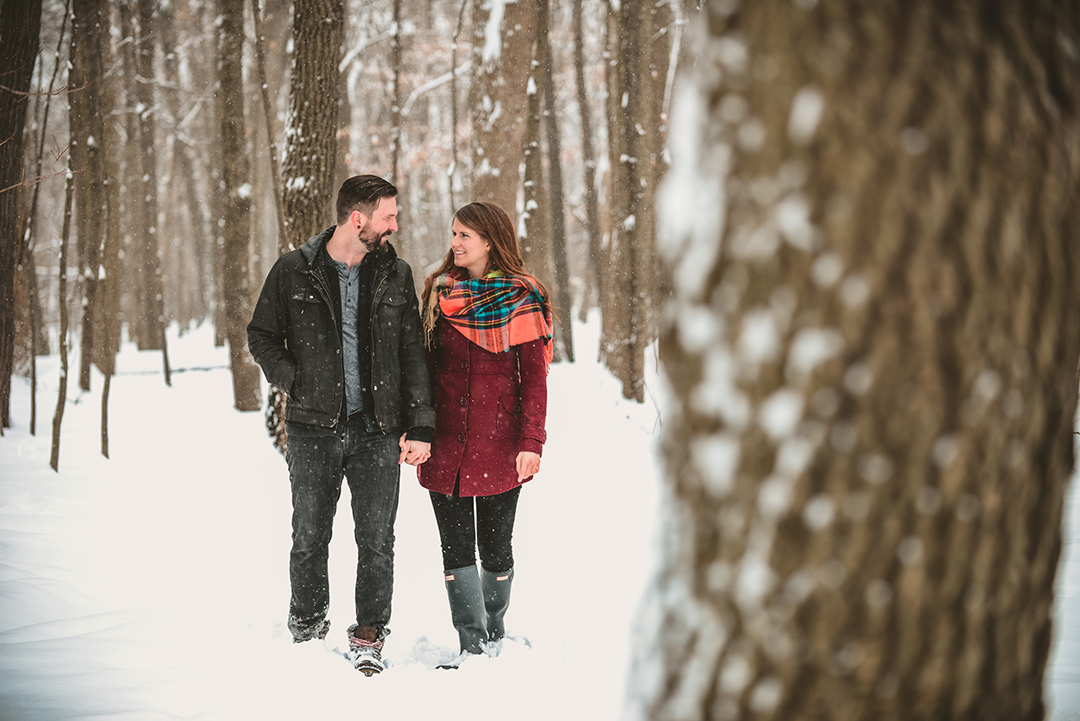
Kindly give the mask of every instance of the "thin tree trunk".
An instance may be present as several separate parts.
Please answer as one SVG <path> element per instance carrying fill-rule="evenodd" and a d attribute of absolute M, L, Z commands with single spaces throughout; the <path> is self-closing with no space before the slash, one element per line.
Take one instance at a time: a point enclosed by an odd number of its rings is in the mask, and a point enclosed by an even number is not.
<path fill-rule="evenodd" d="M 137 338 L 140 350 L 162 350 L 164 381 L 171 386 L 171 371 L 168 356 L 161 255 L 158 222 L 159 209 L 157 188 L 158 180 L 156 145 L 156 116 L 157 110 L 154 88 L 154 49 L 156 6 L 155 0 L 136 0 L 137 17 L 135 63 L 137 77 L 135 88 L 140 110 L 139 134 L 142 190 L 146 224 L 140 237 L 136 239 L 139 249 L 141 286 L 143 297 L 142 309 L 145 333 Z"/>
<path fill-rule="evenodd" d="M 574 71 L 580 120 L 584 176 L 584 198 L 586 213 L 586 228 L 588 251 L 588 272 L 586 273 L 581 305 L 581 317 L 583 321 L 589 308 L 600 303 L 600 299 L 604 297 L 604 279 L 601 237 L 601 227 L 596 175 L 597 162 L 593 142 L 591 107 L 585 77 L 585 61 L 583 27 L 584 22 L 583 7 L 584 0 L 573 0 Z"/>
<path fill-rule="evenodd" d="M 266 56 L 264 31 L 260 6 L 260 0 L 252 0 L 255 30 L 255 51 L 256 68 L 267 135 L 273 199 L 278 226 L 279 236 L 277 247 L 284 248 L 287 243 L 286 225 L 284 213 L 281 181 L 273 106 L 270 95 L 266 69 Z"/>
<path fill-rule="evenodd" d="M 523 208 L 521 215 L 521 253 L 528 269 L 547 284 L 551 283 L 549 256 L 550 221 L 551 217 L 541 140 L 542 122 L 541 84 L 543 80 L 542 68 L 547 61 L 548 46 L 542 39 L 546 35 L 549 10 L 548 0 L 536 0 L 535 5 L 536 16 L 535 33 L 531 57 L 531 71 L 526 84 L 528 89 L 527 96 L 526 125 L 523 146 L 524 163 Z"/>
<path fill-rule="evenodd" d="M 67 300 L 67 273 L 69 242 L 71 226 L 74 189 L 74 175 L 70 166 L 65 185 L 65 198 L 59 262 L 59 303 L 60 325 L 58 338 L 60 361 L 60 372 L 58 386 L 58 397 L 52 424 L 50 467 L 58 472 L 62 421 L 66 404 L 68 371 L 68 340 L 69 316 Z"/>
<path fill-rule="evenodd" d="M 694 95 L 675 112 L 679 135 L 668 207 L 679 221 L 665 249 L 678 289 L 665 335 L 665 366 L 674 391 L 663 450 L 670 490 L 661 578 L 651 612 L 654 639 L 637 686 L 643 715 L 655 721 L 709 719 L 863 721 L 924 719 L 1041 720 L 1066 487 L 1073 472 L 1080 327 L 1080 209 L 1074 197 L 1080 175 L 1080 78 L 1075 69 L 1080 7 L 1047 0 L 949 5 L 927 0 L 793 2 L 761 0 L 737 5 L 709 4 L 701 24 L 708 61 L 697 64 Z"/>
<path fill-rule="evenodd" d="M 402 85 L 401 78 L 403 70 L 402 35 L 402 0 L 393 0 L 393 16 L 390 59 L 392 78 L 391 103 L 391 174 L 390 181 L 396 185 L 400 182 L 400 166 L 401 144 L 403 135 L 401 126 L 402 122 Z"/>
<path fill-rule="evenodd" d="M 567 251 L 565 215 L 565 197 L 561 163 L 561 150 L 560 131 L 555 103 L 555 91 L 553 69 L 554 60 L 549 31 L 550 9 L 544 20 L 545 32 L 538 35 L 538 41 L 546 46 L 546 61 L 540 68 L 544 125 L 546 132 L 549 179 L 547 191 L 551 233 L 549 245 L 554 273 L 553 304 L 561 315 L 555 326 L 555 354 L 561 361 L 574 362 L 572 307 L 571 281 Z"/>
<path fill-rule="evenodd" d="M 234 407 L 241 411 L 253 411 L 261 408 L 259 371 L 248 353 L 246 339 L 246 326 L 251 316 L 252 306 L 250 289 L 251 225 L 250 211 L 251 203 L 250 160 L 247 154 L 243 80 L 243 5 L 227 0 L 217 0 L 220 19 L 219 74 L 221 135 L 225 185 L 224 189 L 227 205 L 224 223 L 225 312 L 234 395 Z"/>
<path fill-rule="evenodd" d="M 455 200 L 455 179 L 459 159 L 457 135 L 457 130 L 460 116 L 459 109 L 457 74 L 457 56 L 458 44 L 462 29 L 466 9 L 469 5 L 470 0 L 461 0 L 455 31 L 452 38 L 451 55 L 451 78 L 450 82 L 451 104 L 451 165 L 447 173 L 449 201 L 451 209 L 456 211 L 458 206 Z"/>

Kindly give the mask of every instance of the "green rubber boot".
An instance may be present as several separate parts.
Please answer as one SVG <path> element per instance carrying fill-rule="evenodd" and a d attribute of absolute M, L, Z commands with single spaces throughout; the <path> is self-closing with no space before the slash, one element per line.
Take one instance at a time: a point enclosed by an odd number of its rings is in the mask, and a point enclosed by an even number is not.
<path fill-rule="evenodd" d="M 499 641 L 505 636 L 504 617 L 510 601 L 511 588 L 514 572 L 512 568 L 506 572 L 494 573 L 481 569 L 480 573 L 483 596 L 487 617 L 486 627 L 488 641 Z"/>
<path fill-rule="evenodd" d="M 481 590 L 481 583 L 476 565 L 445 571 L 445 581 L 451 613 L 452 622 L 459 635 L 461 653 L 479 654 L 484 652 L 484 645 L 488 638 L 488 633 L 485 622 L 484 597 Z"/>

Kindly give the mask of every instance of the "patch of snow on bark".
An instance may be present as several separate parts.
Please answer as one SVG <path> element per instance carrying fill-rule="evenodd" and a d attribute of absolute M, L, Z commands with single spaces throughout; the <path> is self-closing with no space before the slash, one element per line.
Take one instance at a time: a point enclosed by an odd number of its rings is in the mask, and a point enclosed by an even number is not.
<path fill-rule="evenodd" d="M 804 146 L 810 143 L 813 138 L 820 123 L 825 106 L 824 97 L 818 89 L 808 86 L 802 88 L 795 94 L 789 116 L 788 129 L 789 138 L 797 145 Z"/>
<path fill-rule="evenodd" d="M 801 393 L 791 388 L 782 388 L 769 395 L 761 405 L 758 415 L 758 423 L 773 442 L 778 442 L 791 435 L 802 418 L 804 406 L 804 400 Z"/>
<path fill-rule="evenodd" d="M 719 498 L 727 496 L 734 489 L 736 474 L 740 457 L 740 446 L 737 438 L 724 434 L 715 434 L 708 437 L 695 440 L 691 448 L 692 458 L 704 482 L 706 492 L 712 497 Z"/>

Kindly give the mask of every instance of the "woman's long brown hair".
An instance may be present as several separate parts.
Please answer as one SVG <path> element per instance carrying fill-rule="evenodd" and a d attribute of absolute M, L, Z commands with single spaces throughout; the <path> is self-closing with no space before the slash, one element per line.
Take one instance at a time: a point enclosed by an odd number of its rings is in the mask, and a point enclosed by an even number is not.
<path fill-rule="evenodd" d="M 539 288 L 542 294 L 545 313 L 551 313 L 552 309 L 547 289 L 538 279 L 526 270 L 520 251 L 520 246 L 513 222 L 507 212 L 497 204 L 484 202 L 473 202 L 462 207 L 454 215 L 458 222 L 472 230 L 490 244 L 488 263 L 483 276 L 495 269 L 506 274 L 529 277 Z M 426 336 L 430 339 L 438 313 L 435 283 L 439 276 L 457 270 L 451 248 L 438 269 L 426 277 L 423 292 L 423 317 Z"/>

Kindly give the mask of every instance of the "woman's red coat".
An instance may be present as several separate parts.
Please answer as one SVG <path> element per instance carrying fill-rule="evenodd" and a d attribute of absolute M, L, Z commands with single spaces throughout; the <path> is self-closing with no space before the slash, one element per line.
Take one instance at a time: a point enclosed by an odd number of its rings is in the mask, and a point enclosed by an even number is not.
<path fill-rule="evenodd" d="M 545 338 L 512 347 L 507 352 L 493 353 L 482 349 L 441 318 L 435 326 L 436 344 L 429 357 L 436 416 L 436 427 L 429 460 L 417 467 L 418 477 L 423 488 L 448 495 L 453 493 L 455 482 L 460 474 L 460 497 L 485 496 L 503 493 L 517 487 L 516 456 L 521 451 L 541 453 L 546 437 L 547 369 L 544 357 Z"/>

